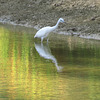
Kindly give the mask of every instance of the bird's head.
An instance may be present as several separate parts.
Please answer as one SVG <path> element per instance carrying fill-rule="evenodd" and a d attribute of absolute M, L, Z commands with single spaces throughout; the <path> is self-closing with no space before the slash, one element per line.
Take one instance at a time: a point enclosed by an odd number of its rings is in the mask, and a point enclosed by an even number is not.
<path fill-rule="evenodd" d="M 60 17 L 59 22 L 64 23 L 64 19 L 62 17 L 61 19 Z"/>

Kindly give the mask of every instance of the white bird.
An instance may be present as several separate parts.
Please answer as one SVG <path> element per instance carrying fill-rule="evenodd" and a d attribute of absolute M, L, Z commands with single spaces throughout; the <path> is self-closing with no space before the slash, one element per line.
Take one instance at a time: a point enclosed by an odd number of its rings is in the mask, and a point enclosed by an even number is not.
<path fill-rule="evenodd" d="M 63 18 L 59 18 L 59 20 L 58 20 L 56 25 L 51 27 L 49 26 L 41 28 L 35 35 L 34 38 L 41 38 L 41 43 L 45 37 L 46 38 L 49 34 L 49 33 L 53 31 L 58 27 L 59 23 L 64 23 L 64 19 Z M 48 39 L 47 40 L 48 42 Z"/>

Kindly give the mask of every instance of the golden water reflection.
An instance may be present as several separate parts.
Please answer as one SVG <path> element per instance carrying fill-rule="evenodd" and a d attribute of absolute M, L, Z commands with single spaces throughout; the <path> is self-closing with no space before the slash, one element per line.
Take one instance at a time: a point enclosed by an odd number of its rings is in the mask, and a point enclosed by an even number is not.
<path fill-rule="evenodd" d="M 100 78 L 99 80 L 100 74 L 100 63 L 99 65 L 100 59 L 99 60 L 100 54 L 100 47 L 98 46 L 98 42 L 92 43 L 88 41 L 84 42 L 86 40 L 81 39 L 73 41 L 72 37 L 67 37 L 68 39 L 63 43 L 56 41 L 59 43 L 54 43 L 50 42 L 49 44 L 50 46 L 43 44 L 34 44 L 33 38 L 33 34 L 31 32 L 30 35 L 27 31 L 23 31 L 17 32 L 14 30 L 12 30 L 1 25 L 0 28 L 0 99 L 17 100 L 99 100 L 100 98 Z M 41 52 L 37 51 L 42 48 L 42 50 L 44 50 L 47 55 L 44 56 L 40 54 Z M 57 65 L 63 66 L 63 67 L 62 71 L 58 71 L 59 66 Z"/>

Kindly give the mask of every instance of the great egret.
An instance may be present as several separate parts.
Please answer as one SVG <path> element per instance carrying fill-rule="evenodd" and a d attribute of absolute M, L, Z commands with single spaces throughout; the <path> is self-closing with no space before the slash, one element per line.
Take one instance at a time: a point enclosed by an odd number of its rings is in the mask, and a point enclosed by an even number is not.
<path fill-rule="evenodd" d="M 51 27 L 49 26 L 41 28 L 35 35 L 34 38 L 37 38 L 35 37 L 40 38 L 41 38 L 41 43 L 43 40 L 43 39 L 47 37 L 49 33 L 55 30 L 58 26 L 60 22 L 63 23 L 64 23 L 64 19 L 63 18 L 59 18 L 59 20 L 58 20 L 56 25 Z M 47 38 L 47 40 L 48 40 L 48 39 Z"/>

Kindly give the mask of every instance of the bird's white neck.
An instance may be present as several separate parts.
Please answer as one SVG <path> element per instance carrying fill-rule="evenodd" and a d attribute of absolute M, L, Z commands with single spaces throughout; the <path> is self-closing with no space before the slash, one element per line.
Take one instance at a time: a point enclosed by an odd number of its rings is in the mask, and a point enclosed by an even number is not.
<path fill-rule="evenodd" d="M 53 27 L 54 30 L 57 28 L 60 22 L 59 20 L 58 20 L 56 25 L 54 26 Z"/>

